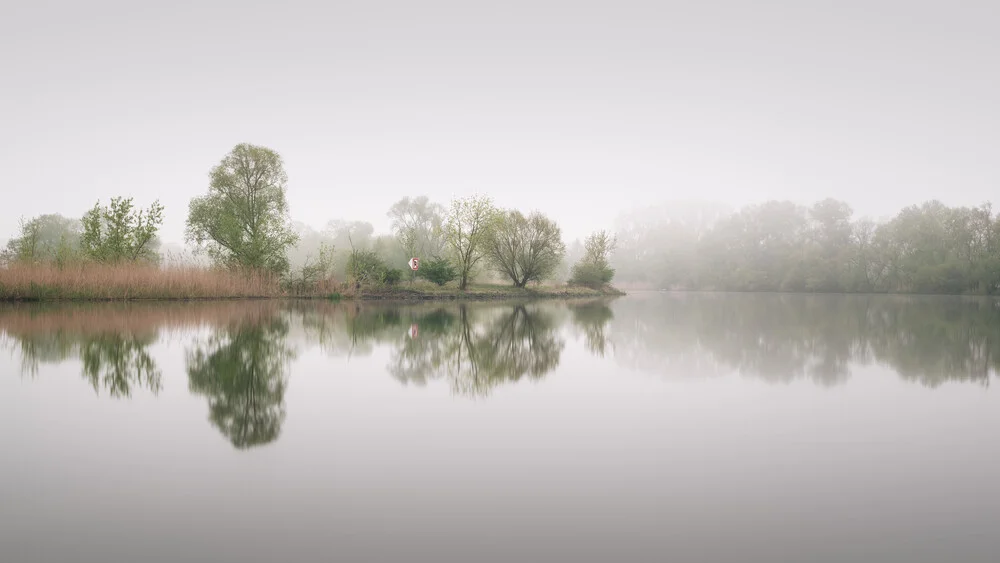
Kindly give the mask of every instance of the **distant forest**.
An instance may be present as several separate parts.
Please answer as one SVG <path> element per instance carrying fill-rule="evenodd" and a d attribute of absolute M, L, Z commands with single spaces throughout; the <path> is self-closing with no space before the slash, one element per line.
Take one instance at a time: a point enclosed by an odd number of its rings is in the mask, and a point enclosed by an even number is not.
<path fill-rule="evenodd" d="M 906 207 L 890 220 L 878 223 L 866 218 L 856 218 L 849 204 L 828 198 L 808 207 L 778 200 L 747 206 L 731 214 L 720 207 L 697 205 L 652 208 L 621 217 L 616 227 L 617 247 L 612 261 L 617 282 L 655 288 L 701 290 L 814 292 L 872 292 L 978 294 L 1000 294 L 1000 220 L 988 202 L 978 207 L 949 207 L 938 201 Z"/>

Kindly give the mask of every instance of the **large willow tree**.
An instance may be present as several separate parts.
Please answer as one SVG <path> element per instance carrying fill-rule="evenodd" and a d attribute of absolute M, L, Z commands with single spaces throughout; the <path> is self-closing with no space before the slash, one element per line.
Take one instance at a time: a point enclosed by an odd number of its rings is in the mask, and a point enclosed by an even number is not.
<path fill-rule="evenodd" d="M 210 171 L 209 194 L 191 200 L 187 225 L 187 239 L 205 250 L 219 265 L 266 270 L 281 274 L 288 272 L 287 250 L 297 242 L 298 238 L 292 228 L 285 195 L 287 178 L 281 157 L 274 151 L 264 147 L 240 143 Z"/>

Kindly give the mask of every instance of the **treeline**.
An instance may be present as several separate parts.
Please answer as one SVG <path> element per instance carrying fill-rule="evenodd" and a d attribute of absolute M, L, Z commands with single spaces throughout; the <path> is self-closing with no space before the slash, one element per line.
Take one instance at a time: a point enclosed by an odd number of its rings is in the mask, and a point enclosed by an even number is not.
<path fill-rule="evenodd" d="M 716 207 L 671 214 L 669 209 L 643 216 L 622 217 L 617 230 L 619 250 L 614 259 L 619 281 L 648 284 L 658 288 L 749 291 L 973 293 L 990 294 L 1000 293 L 1000 220 L 989 203 L 978 207 L 949 207 L 937 201 L 906 207 L 890 220 L 879 224 L 867 218 L 856 218 L 850 205 L 828 198 L 809 207 L 776 201 L 748 206 L 729 214 Z"/>
<path fill-rule="evenodd" d="M 490 275 L 522 288 L 532 283 L 569 280 L 572 284 L 596 288 L 609 284 L 615 274 L 609 263 L 615 238 L 604 230 L 593 234 L 569 256 L 558 224 L 541 213 L 498 208 L 489 197 L 477 196 L 455 199 L 447 206 L 429 201 L 427 197 L 403 198 L 391 206 L 392 235 L 376 236 L 370 223 L 335 221 L 321 233 L 291 221 L 286 198 L 287 176 L 280 155 L 265 147 L 241 143 L 211 169 L 207 193 L 190 201 L 186 225 L 186 242 L 219 269 L 235 272 L 264 272 L 280 278 L 286 290 L 296 293 L 313 292 L 318 288 L 390 286 L 418 276 L 441 287 L 452 282 L 464 291 L 475 279 Z M 136 209 L 131 198 L 114 198 L 108 207 L 97 205 L 79 220 L 48 214 L 25 221 L 0 255 L 0 261 L 7 266 L 48 264 L 60 267 L 73 263 L 158 265 L 160 261 L 158 232 L 163 220 L 163 207 L 156 201 L 147 210 Z M 422 261 L 416 274 L 405 267 L 411 256 Z"/>

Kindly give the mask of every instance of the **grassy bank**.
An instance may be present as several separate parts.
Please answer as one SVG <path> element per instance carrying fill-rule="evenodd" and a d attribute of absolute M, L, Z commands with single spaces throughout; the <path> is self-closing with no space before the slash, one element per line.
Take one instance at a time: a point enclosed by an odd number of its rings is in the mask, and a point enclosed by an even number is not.
<path fill-rule="evenodd" d="M 515 288 L 508 285 L 473 285 L 463 292 L 452 286 L 439 287 L 424 281 L 405 282 L 389 287 L 362 288 L 358 293 L 348 284 L 326 281 L 309 290 L 292 294 L 285 291 L 277 278 L 259 273 L 240 273 L 191 267 L 160 268 L 156 266 L 79 264 L 60 267 L 52 265 L 15 265 L 0 269 L 0 301 L 55 301 L 59 300 L 98 301 L 228 299 L 273 298 L 330 298 L 376 300 L 493 299 L 559 297 L 586 297 L 622 294 L 614 289 L 599 290 L 561 285 L 543 285 L 526 288 Z"/>
<path fill-rule="evenodd" d="M 451 286 L 440 287 L 427 283 L 419 283 L 409 284 L 404 282 L 395 287 L 364 289 L 358 296 L 346 291 L 343 298 L 358 298 L 366 300 L 448 300 L 455 299 L 478 300 L 539 298 L 568 298 L 625 295 L 615 288 L 595 289 L 563 285 L 541 285 L 524 288 L 516 288 L 509 285 L 489 284 L 475 284 L 463 291 Z"/>

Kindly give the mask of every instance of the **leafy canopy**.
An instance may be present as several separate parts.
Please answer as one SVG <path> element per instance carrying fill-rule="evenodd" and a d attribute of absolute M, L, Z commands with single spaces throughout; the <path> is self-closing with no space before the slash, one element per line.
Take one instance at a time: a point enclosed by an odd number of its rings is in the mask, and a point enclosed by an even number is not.
<path fill-rule="evenodd" d="M 299 240 L 290 223 L 286 198 L 287 178 L 281 157 L 270 148 L 240 143 L 211 170 L 208 194 L 194 199 L 190 203 L 187 225 L 187 239 L 202 248 L 218 263 L 224 266 L 266 270 L 281 274 L 287 273 L 289 266 L 286 251 Z"/>
<path fill-rule="evenodd" d="M 526 217 L 520 211 L 512 210 L 498 215 L 486 246 L 486 251 L 490 261 L 495 270 L 510 279 L 516 287 L 523 287 L 530 281 L 541 281 L 553 274 L 566 252 L 566 248 L 561 238 L 561 231 L 556 223 L 539 212 L 535 212 Z"/>
<path fill-rule="evenodd" d="M 142 261 L 156 261 L 158 257 L 153 247 L 156 234 L 163 221 L 163 207 L 157 200 L 145 211 L 133 208 L 132 198 L 112 198 L 109 206 L 101 207 L 99 202 L 82 217 L 83 232 L 80 243 L 82 252 L 85 257 L 98 262 L 111 263 Z"/>
<path fill-rule="evenodd" d="M 478 195 L 453 200 L 444 220 L 442 230 L 447 249 L 457 268 L 460 289 L 466 289 L 474 274 L 474 269 L 484 256 L 498 212 L 490 198 L 486 196 Z"/>

